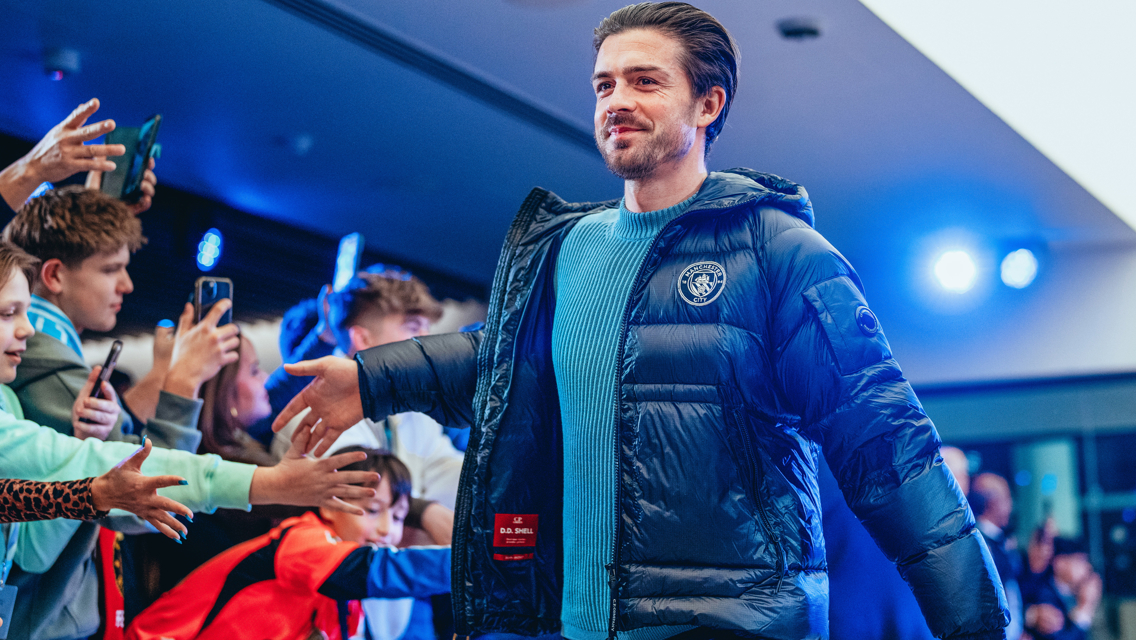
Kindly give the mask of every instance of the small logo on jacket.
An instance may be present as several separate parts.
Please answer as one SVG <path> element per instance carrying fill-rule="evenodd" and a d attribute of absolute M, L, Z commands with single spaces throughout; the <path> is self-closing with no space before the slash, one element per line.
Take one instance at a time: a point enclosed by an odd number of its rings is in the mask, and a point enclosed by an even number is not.
<path fill-rule="evenodd" d="M 710 261 L 693 263 L 682 271 L 678 280 L 678 290 L 683 300 L 694 306 L 703 306 L 712 302 L 720 295 L 724 288 L 726 281 L 726 275 L 724 269 L 720 264 Z"/>

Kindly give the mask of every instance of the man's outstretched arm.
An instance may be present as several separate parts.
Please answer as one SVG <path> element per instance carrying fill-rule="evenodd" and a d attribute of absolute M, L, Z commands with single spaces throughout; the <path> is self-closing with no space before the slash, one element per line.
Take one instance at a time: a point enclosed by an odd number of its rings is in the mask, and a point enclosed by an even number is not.
<path fill-rule="evenodd" d="M 316 377 L 313 381 L 286 406 L 272 426 L 277 432 L 308 407 L 312 410 L 301 420 L 300 427 L 314 427 L 313 442 L 320 441 L 314 455 L 321 455 L 328 450 L 341 433 L 366 417 L 378 421 L 396 413 L 415 411 L 427 414 L 443 425 L 468 424 L 473 422 L 472 401 L 477 379 L 476 358 L 482 336 L 480 332 L 436 335 L 385 345 L 359 352 L 354 361 L 331 357 L 284 366 L 291 375 Z"/>
<path fill-rule="evenodd" d="M 811 230 L 799 229 L 783 232 L 765 250 L 793 260 L 767 260 L 774 313 L 772 320 L 775 374 L 787 403 L 801 419 L 801 431 L 820 443 L 849 506 L 909 584 L 934 635 L 941 638 L 1002 639 L 1008 618 L 1006 601 L 992 561 L 965 500 L 939 456 L 940 439 L 896 363 L 878 322 L 864 301 L 856 274 L 822 238 Z"/>

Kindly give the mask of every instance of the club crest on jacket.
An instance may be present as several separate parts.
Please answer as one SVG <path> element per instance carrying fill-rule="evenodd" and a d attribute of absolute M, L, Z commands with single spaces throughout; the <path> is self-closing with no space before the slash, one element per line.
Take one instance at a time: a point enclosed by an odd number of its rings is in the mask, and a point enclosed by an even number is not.
<path fill-rule="evenodd" d="M 726 275 L 724 269 L 720 264 L 710 261 L 705 261 L 692 264 L 685 268 L 681 273 L 678 280 L 678 287 L 679 293 L 683 300 L 689 304 L 696 306 L 703 306 L 712 302 L 720 295 L 724 288 L 726 281 Z"/>

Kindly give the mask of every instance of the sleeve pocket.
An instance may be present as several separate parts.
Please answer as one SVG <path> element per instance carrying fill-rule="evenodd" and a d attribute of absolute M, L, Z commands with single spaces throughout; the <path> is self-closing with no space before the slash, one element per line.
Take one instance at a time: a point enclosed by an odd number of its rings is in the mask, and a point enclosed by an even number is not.
<path fill-rule="evenodd" d="M 819 322 L 831 347 L 841 375 L 847 375 L 892 357 L 891 351 L 878 320 L 851 279 L 844 275 L 816 284 L 801 295 L 814 307 Z"/>

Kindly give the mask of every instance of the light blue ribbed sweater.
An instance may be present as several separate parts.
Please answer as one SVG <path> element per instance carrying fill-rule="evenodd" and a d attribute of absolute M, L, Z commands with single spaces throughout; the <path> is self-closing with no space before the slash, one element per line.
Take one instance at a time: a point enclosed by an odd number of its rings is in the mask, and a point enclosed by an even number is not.
<path fill-rule="evenodd" d="M 686 211 L 690 199 L 670 208 L 644 213 L 629 212 L 624 205 L 585 217 L 567 234 L 556 265 L 556 306 L 552 341 L 554 366 L 561 407 L 564 448 L 564 585 L 562 603 L 562 635 L 570 640 L 605 640 L 608 628 L 610 596 L 605 565 L 611 562 L 615 520 L 615 419 L 616 354 L 622 317 L 636 272 L 654 238 L 668 222 Z M 618 635 L 629 640 L 655 640 L 673 635 L 689 627 L 650 627 Z"/>

